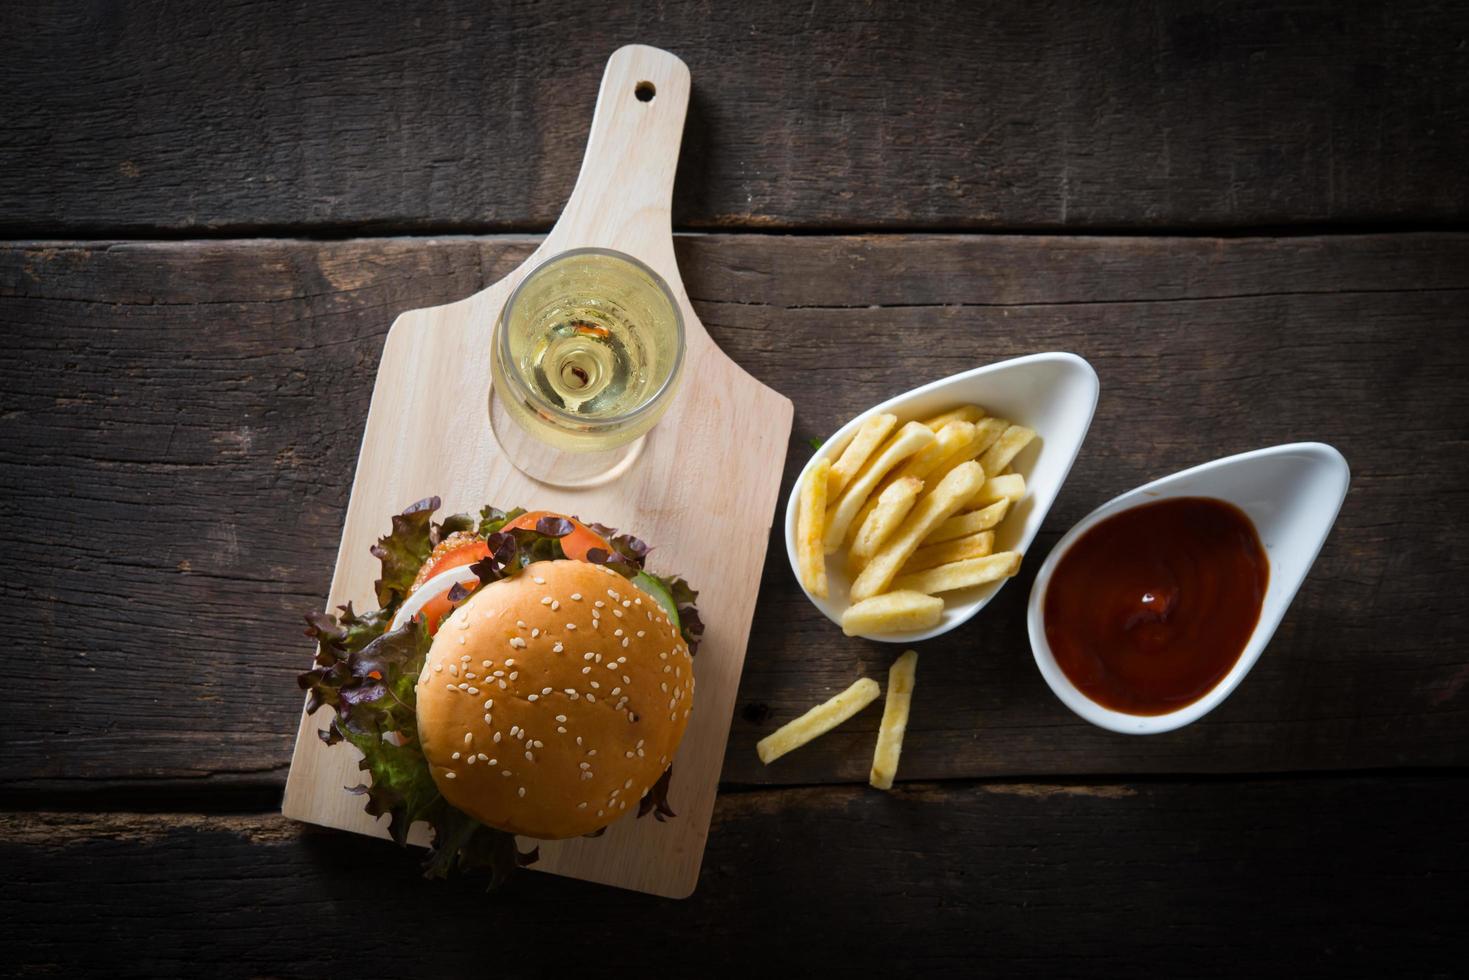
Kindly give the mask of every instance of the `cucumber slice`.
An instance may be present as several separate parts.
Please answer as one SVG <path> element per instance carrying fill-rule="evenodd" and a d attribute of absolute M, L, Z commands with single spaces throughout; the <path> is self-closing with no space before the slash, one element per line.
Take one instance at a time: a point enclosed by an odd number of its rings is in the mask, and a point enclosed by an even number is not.
<path fill-rule="evenodd" d="M 662 582 L 645 572 L 639 572 L 631 581 L 640 588 L 656 599 L 668 616 L 671 622 L 681 631 L 681 624 L 673 598 Z"/>

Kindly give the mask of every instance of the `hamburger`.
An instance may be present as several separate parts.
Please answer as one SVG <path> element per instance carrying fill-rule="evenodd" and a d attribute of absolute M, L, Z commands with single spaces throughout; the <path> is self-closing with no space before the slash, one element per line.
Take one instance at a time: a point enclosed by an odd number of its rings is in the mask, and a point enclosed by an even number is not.
<path fill-rule="evenodd" d="M 537 854 L 519 851 L 515 836 L 547 840 L 596 835 L 627 814 L 669 819 L 672 761 L 692 713 L 695 689 L 693 658 L 703 628 L 694 604 L 697 594 L 681 578 L 657 576 L 645 568 L 649 547 L 636 537 L 560 514 L 486 508 L 479 514 L 431 520 L 440 500 L 429 497 L 393 517 L 393 529 L 371 549 L 382 565 L 375 612 L 308 613 L 307 633 L 319 643 L 314 666 L 299 677 L 312 713 L 326 705 L 335 712 L 320 737 L 328 744 L 352 743 L 370 780 L 348 791 L 364 795 L 367 813 L 388 818 L 390 836 L 403 845 L 413 824 L 427 822 L 433 839 L 425 872 L 441 877 L 455 870 L 487 870 L 495 883 Z"/>

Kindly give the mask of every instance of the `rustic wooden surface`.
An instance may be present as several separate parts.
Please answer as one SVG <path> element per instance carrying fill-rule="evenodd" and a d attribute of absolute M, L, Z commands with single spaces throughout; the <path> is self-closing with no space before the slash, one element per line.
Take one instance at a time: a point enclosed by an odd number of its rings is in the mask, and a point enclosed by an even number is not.
<path fill-rule="evenodd" d="M 8 939 L 5 967 L 23 977 L 104 974 L 246 976 L 623 976 L 687 971 L 713 976 L 855 975 L 1060 977 L 1101 973 L 1131 976 L 1141 963 L 1161 977 L 1454 975 L 1462 972 L 1462 923 L 1456 915 L 1469 856 L 1469 779 L 1398 776 L 1189 783 L 906 785 L 891 797 L 856 786 L 726 793 L 719 799 L 702 888 L 687 902 L 671 902 L 546 876 L 523 875 L 510 893 L 487 897 L 475 883 L 422 882 L 413 857 L 381 842 L 292 824 L 273 814 L 0 812 L 0 863 L 12 887 L 0 891 L 0 935 Z"/>
<path fill-rule="evenodd" d="M 929 975 L 1453 975 L 1461 972 L 1459 904 L 1469 882 L 1469 641 L 1462 584 L 1469 566 L 1469 234 L 1468 7 L 1449 3 L 868 3 L 375 5 L 44 3 L 0 7 L 0 511 L 0 657 L 8 682 L 0 751 L 0 975 L 363 975 L 670 971 L 728 974 L 890 970 Z M 1019 579 L 970 627 L 924 647 L 909 739 L 893 797 L 863 787 L 877 711 L 765 769 L 752 753 L 758 735 L 859 674 L 883 672 L 895 651 L 843 637 L 800 599 L 777 540 L 767 562 L 701 887 L 686 904 L 529 875 L 489 898 L 473 883 L 422 883 L 411 853 L 285 822 L 276 812 L 299 701 L 292 677 L 310 655 L 294 622 L 325 595 L 378 355 L 396 313 L 472 294 L 528 256 L 572 187 L 603 59 L 627 40 L 664 45 L 687 60 L 695 80 L 672 217 L 688 234 L 674 246 L 695 310 L 726 353 L 796 403 L 785 488 L 817 438 L 879 398 L 978 363 L 1052 347 L 1079 351 L 1099 370 L 1103 394 L 1091 436 Z M 1312 438 L 1340 446 L 1354 473 L 1337 528 L 1271 646 L 1239 691 L 1200 724 L 1162 737 L 1124 738 L 1086 727 L 1057 704 L 1032 667 L 1021 619 L 1032 572 L 1063 530 L 1105 497 L 1182 466 L 1272 442 Z M 462 927 L 467 912 L 494 927 L 494 956 Z"/>
<path fill-rule="evenodd" d="M 669 48 L 688 62 L 696 82 L 675 199 L 674 222 L 688 228 L 1077 229 L 1243 227 L 1330 223 L 1443 224 L 1468 217 L 1469 73 L 1463 69 L 1469 7 L 1446 0 L 1371 3 L 1035 0 L 907 2 L 902 0 L 667 2 L 365 4 L 331 0 L 285 9 L 266 0 L 161 4 L 44 0 L 0 6 L 0 77 L 6 138 L 0 141 L 0 229 L 15 235 L 199 234 L 274 231 L 516 231 L 548 229 L 574 182 L 602 63 L 610 50 L 633 41 Z"/>
<path fill-rule="evenodd" d="M 1042 774 L 1296 770 L 1469 763 L 1469 666 L 1460 583 L 1469 567 L 1469 465 L 1463 456 L 1469 412 L 1469 347 L 1462 339 L 1469 288 L 1469 235 L 1428 234 L 1285 239 L 825 238 L 686 237 L 678 247 L 693 305 L 717 343 L 759 379 L 794 398 L 798 416 L 783 484 L 788 488 L 810 446 L 860 409 L 920 381 L 1033 350 L 1074 349 L 1097 366 L 1103 394 L 1089 439 L 1021 575 L 973 625 L 927 645 L 903 771 L 910 779 Z M 0 779 L 13 786 L 245 775 L 277 783 L 287 762 L 298 701 L 292 678 L 310 654 L 296 624 L 326 591 L 382 337 L 396 312 L 473 292 L 525 256 L 531 241 L 242 242 L 71 246 L 15 245 L 0 251 L 0 318 L 14 351 L 0 367 L 0 450 L 16 541 L 4 554 L 0 627 L 20 645 L 52 654 L 22 660 L 9 714 L 25 731 L 65 733 L 65 739 L 19 739 L 0 759 Z M 1034 569 L 1060 534 L 1099 502 L 1140 482 L 1218 455 L 1303 438 L 1337 444 L 1354 467 L 1354 483 L 1333 535 L 1266 656 L 1235 696 L 1200 723 L 1162 738 L 1128 738 L 1097 730 L 1071 715 L 1046 689 L 1031 661 L 1022 613 Z M 729 782 L 808 783 L 864 779 L 877 711 L 767 769 L 754 757 L 758 736 L 864 672 L 884 672 L 894 650 L 846 637 L 804 602 L 778 540 L 772 541 L 723 779 Z"/>

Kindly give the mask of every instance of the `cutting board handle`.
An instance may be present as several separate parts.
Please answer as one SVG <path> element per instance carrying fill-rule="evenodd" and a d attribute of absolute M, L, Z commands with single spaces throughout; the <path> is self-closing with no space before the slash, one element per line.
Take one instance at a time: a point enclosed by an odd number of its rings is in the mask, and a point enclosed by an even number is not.
<path fill-rule="evenodd" d="M 545 258 L 570 248 L 596 246 L 618 249 L 645 261 L 671 283 L 680 285 L 672 249 L 670 204 L 690 89 L 690 73 L 683 61 L 668 52 L 645 45 L 627 45 L 615 51 L 608 60 L 599 91 L 582 166 L 574 190 L 540 253 Z"/>

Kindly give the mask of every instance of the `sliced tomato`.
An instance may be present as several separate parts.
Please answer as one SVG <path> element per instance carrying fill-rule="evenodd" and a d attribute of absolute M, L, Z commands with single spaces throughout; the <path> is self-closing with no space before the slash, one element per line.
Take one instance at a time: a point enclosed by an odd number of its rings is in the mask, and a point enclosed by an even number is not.
<path fill-rule="evenodd" d="M 450 569 L 474 563 L 488 556 L 489 548 L 485 540 L 469 532 L 456 532 L 445 539 L 437 546 L 421 567 L 416 577 L 410 593 L 434 576 Z M 454 607 L 445 593 L 429 600 L 418 614 L 426 623 L 430 635 L 435 634 L 442 619 L 451 613 Z"/>
<path fill-rule="evenodd" d="M 611 545 L 602 537 L 580 522 L 560 514 L 548 511 L 531 511 L 506 523 L 504 530 L 523 528 L 534 529 L 538 521 L 544 517 L 553 517 L 564 518 L 572 524 L 573 531 L 559 539 L 563 551 L 568 559 L 586 560 L 587 552 L 594 548 L 599 548 L 611 553 Z"/>

